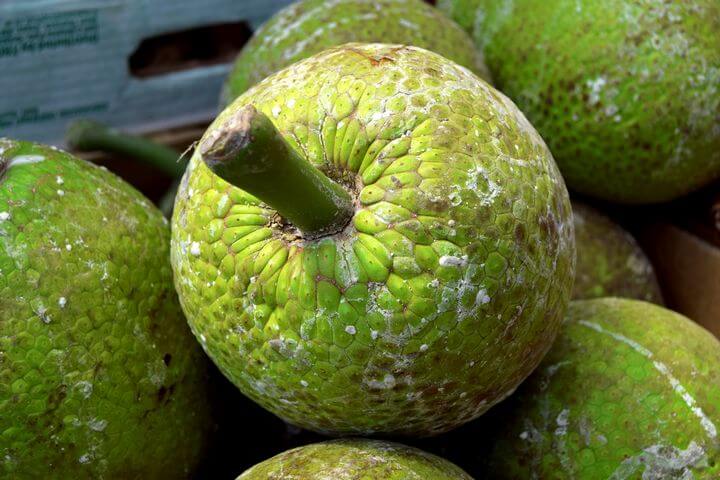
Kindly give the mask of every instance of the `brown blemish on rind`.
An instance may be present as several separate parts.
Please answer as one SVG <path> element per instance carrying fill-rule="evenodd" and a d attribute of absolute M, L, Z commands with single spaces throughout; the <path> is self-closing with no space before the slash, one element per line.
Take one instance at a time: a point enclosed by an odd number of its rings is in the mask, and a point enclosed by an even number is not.
<path fill-rule="evenodd" d="M 353 172 L 347 169 L 334 164 L 327 163 L 318 167 L 327 177 L 344 187 L 344 188 L 356 201 L 363 186 L 360 176 Z"/>
<path fill-rule="evenodd" d="M 276 212 L 272 216 L 270 221 L 267 226 L 272 229 L 274 235 L 282 240 L 289 245 L 303 240 L 303 235 L 301 231 L 290 222 Z"/>
<path fill-rule="evenodd" d="M 395 63 L 395 59 L 388 55 L 369 55 L 362 51 L 358 49 L 351 47 L 344 47 L 345 50 L 351 52 L 360 56 L 366 59 L 374 66 L 379 66 L 385 63 Z M 391 53 L 396 53 L 402 50 L 404 47 L 399 47 L 391 51 Z"/>

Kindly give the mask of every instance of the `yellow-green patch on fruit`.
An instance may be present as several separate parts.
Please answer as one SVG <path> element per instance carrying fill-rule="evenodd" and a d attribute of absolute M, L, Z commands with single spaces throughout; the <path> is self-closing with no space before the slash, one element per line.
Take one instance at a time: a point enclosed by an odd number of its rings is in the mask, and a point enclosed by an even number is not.
<path fill-rule="evenodd" d="M 169 259 L 169 227 L 158 210 L 138 192 L 110 173 L 56 149 L 26 142 L 0 139 L 0 372 L 0 478 L 188 478 L 202 458 L 211 422 L 205 388 L 207 363 L 185 322 L 173 288 Z"/>

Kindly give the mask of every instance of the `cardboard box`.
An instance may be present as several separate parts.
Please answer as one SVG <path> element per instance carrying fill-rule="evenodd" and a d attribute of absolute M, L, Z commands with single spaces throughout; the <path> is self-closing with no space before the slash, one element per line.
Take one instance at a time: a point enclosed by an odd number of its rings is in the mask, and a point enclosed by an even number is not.
<path fill-rule="evenodd" d="M 687 231 L 671 224 L 658 224 L 647 229 L 642 235 L 642 242 L 645 249 L 654 265 L 659 278 L 667 306 L 691 318 L 720 338 L 720 248 Z"/>
<path fill-rule="evenodd" d="M 132 132 L 148 132 L 211 119 L 216 113 L 221 85 L 229 70 L 231 60 L 256 26 L 291 0 L 176 0 L 171 2 L 147 0 L 23 0 L 0 3 L 0 135 L 61 145 L 67 122 L 79 117 L 90 117 Z"/>
<path fill-rule="evenodd" d="M 653 263 L 659 278 L 667 306 L 691 318 L 720 338 L 720 184 L 715 184 L 701 191 L 668 205 L 655 207 L 655 212 L 650 221 L 635 233 Z"/>

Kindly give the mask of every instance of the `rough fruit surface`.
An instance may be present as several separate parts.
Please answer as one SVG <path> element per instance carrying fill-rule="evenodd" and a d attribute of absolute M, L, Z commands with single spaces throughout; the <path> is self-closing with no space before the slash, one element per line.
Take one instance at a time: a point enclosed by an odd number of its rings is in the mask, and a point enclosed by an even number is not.
<path fill-rule="evenodd" d="M 612 298 L 572 302 L 558 340 L 536 371 L 511 399 L 504 420 L 499 421 L 495 449 L 489 459 L 493 478 L 512 479 L 544 478 L 621 479 L 686 479 L 707 480 L 720 478 L 718 428 L 720 416 L 720 343 L 709 333 L 688 319 L 664 308 L 640 301 Z"/>
<path fill-rule="evenodd" d="M 373 43 L 378 42 L 412 45 L 433 51 L 468 68 L 486 80 L 490 78 L 480 52 L 476 49 L 470 36 L 457 25 L 428 4 L 420 0 L 379 0 L 371 2 L 363 0 L 301 0 L 280 11 L 258 30 L 240 54 L 228 79 L 223 92 L 223 104 L 227 105 L 247 89 L 271 74 L 300 60 L 332 47 L 351 42 Z"/>
<path fill-rule="evenodd" d="M 214 175 L 195 152 L 184 177 L 175 205 L 171 254 L 180 299 L 194 333 L 218 366 L 245 394 L 284 419 L 312 430 L 339 433 L 389 432 L 426 435 L 446 430 L 479 415 L 510 393 L 537 364 L 553 340 L 568 301 L 574 272 L 574 239 L 568 194 L 551 156 L 540 137 L 508 99 L 467 70 L 431 52 L 412 47 L 351 44 L 326 51 L 283 70 L 249 90 L 220 115 L 205 135 L 213 135 L 237 110 L 250 103 L 269 117 L 295 150 L 345 185 L 355 198 L 356 214 L 340 234 L 307 240 L 260 201 Z"/>
<path fill-rule="evenodd" d="M 665 0 L 551 0 L 547 1 L 443 0 L 439 6 L 470 31 L 484 54 L 496 85 L 514 100 L 547 142 L 570 188 L 584 193 L 616 202 L 643 203 L 670 200 L 704 185 L 720 175 L 720 7 L 716 0 L 669 1 Z"/>
<path fill-rule="evenodd" d="M 455 465 L 441 458 L 418 449 L 391 442 L 372 440 L 348 439 L 313 444 L 286 451 L 251 468 L 239 476 L 237 480 L 265 480 L 271 478 L 277 480 L 421 480 L 472 480 L 472 478 Z"/>
<path fill-rule="evenodd" d="M 662 305 L 662 296 L 652 264 L 630 233 L 602 213 L 592 207 L 573 200 L 572 205 L 576 240 L 577 256 L 576 273 L 573 294 L 573 299 L 585 299 L 605 297 L 609 296 L 638 299 Z"/>
<path fill-rule="evenodd" d="M 169 256 L 169 230 L 160 213 L 144 197 L 112 174 L 68 154 L 37 144 L 0 139 L 0 478 L 186 478 L 202 457 L 207 428 L 211 426 L 204 386 L 207 363 L 185 323 L 173 289 Z"/>

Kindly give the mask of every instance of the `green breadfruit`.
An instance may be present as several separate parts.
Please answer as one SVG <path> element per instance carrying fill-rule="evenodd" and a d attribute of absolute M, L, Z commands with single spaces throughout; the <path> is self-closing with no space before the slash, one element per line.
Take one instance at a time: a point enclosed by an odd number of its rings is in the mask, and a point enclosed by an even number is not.
<path fill-rule="evenodd" d="M 237 480 L 297 480 L 437 480 L 472 480 L 472 478 L 455 465 L 441 458 L 411 447 L 385 441 L 354 439 L 331 441 L 303 446 L 284 452 L 253 467 L 239 476 Z"/>
<path fill-rule="evenodd" d="M 684 479 L 707 480 L 720 478 L 720 444 L 716 427 L 720 424 L 720 343 L 709 333 L 685 317 L 655 305 L 635 300 L 607 298 L 572 302 L 558 340 L 535 372 L 499 410 L 502 414 L 495 420 L 495 437 L 491 454 L 478 452 L 478 460 L 487 460 L 487 472 L 497 479 L 574 478 L 586 480 L 627 479 Z"/>
<path fill-rule="evenodd" d="M 577 201 L 572 201 L 577 253 L 576 273 L 573 294 L 573 299 L 587 299 L 611 296 L 636 299 L 662 304 L 662 297 L 652 264 L 630 233 L 595 209 Z"/>
<path fill-rule="evenodd" d="M 252 399 L 288 421 L 312 430 L 347 434 L 381 432 L 427 435 L 444 431 L 480 415 L 513 390 L 539 362 L 553 340 L 569 298 L 574 272 L 574 238 L 568 192 L 542 139 L 509 100 L 475 75 L 438 55 L 419 48 L 378 44 L 347 44 L 297 63 L 248 90 L 220 115 L 201 140 L 181 184 L 174 211 L 171 255 L 179 297 L 194 332 L 224 374 Z"/>
<path fill-rule="evenodd" d="M 201 460 L 211 420 L 205 389 L 207 363 L 185 323 L 173 289 L 169 256 L 169 228 L 160 213 L 143 196 L 112 174 L 61 151 L 32 143 L 0 139 L 0 356 L 0 478 L 154 479 L 186 478 Z"/>
<path fill-rule="evenodd" d="M 486 60 L 497 86 L 514 100 L 547 142 L 570 188 L 586 194 L 621 203 L 645 203 L 671 200 L 707 184 L 720 175 L 720 2 L 713 0 L 670 1 L 666 0 L 441 0 L 439 7 L 472 33 Z"/>
<path fill-rule="evenodd" d="M 470 69 L 486 80 L 490 78 L 481 55 L 475 47 L 469 35 L 431 6 L 420 0 L 378 0 L 370 2 L 365 0 L 301 0 L 280 11 L 258 30 L 239 55 L 223 91 L 222 102 L 225 106 L 250 87 L 271 74 L 296 62 L 329 48 L 351 42 L 373 43 L 378 42 L 412 45 L 433 51 Z"/>

